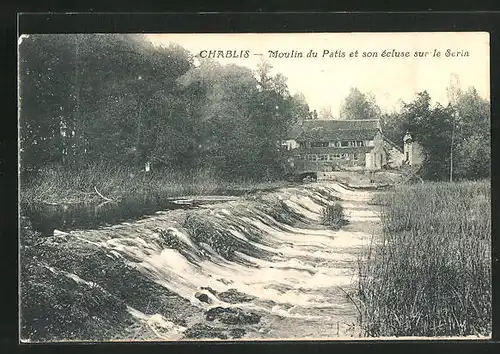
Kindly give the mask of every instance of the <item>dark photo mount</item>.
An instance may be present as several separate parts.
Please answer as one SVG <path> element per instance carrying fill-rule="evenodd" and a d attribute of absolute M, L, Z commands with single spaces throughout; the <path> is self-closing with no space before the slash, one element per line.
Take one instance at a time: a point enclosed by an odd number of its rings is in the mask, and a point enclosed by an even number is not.
<path fill-rule="evenodd" d="M 318 135 L 313 122 L 305 125 L 312 125 L 304 128 L 303 124 L 299 139 L 278 139 L 288 141 L 288 144 L 297 144 L 298 152 L 302 145 L 311 149 L 329 148 L 332 144 L 333 151 L 306 151 L 293 157 L 295 158 L 292 163 L 294 168 L 300 171 L 286 171 L 286 182 L 280 182 L 281 177 L 272 176 L 267 168 L 259 172 L 246 162 L 242 166 L 240 163 L 247 157 L 237 154 L 238 149 L 230 150 L 234 145 L 228 145 L 220 150 L 229 154 L 214 154 L 215 160 L 209 163 L 212 166 L 216 166 L 219 173 L 226 167 L 228 175 L 223 176 L 225 186 L 221 187 L 216 177 L 205 171 L 203 176 L 191 175 L 187 177 L 187 173 L 182 173 L 180 184 L 184 189 L 180 189 L 177 194 L 175 179 L 177 177 L 170 171 L 168 188 L 171 188 L 165 196 L 151 196 L 154 202 L 149 201 L 139 207 L 134 198 L 136 196 L 128 195 L 121 190 L 108 187 L 102 180 L 100 182 L 97 177 L 101 177 L 111 185 L 114 178 L 117 185 L 123 187 L 126 182 L 132 182 L 128 187 L 142 189 L 151 188 L 143 183 L 146 178 L 151 178 L 152 182 L 160 186 L 166 174 L 164 165 L 177 166 L 170 158 L 174 153 L 173 150 L 163 150 L 168 144 L 165 142 L 156 146 L 144 160 L 142 157 L 132 156 L 132 163 L 137 172 L 123 171 L 124 161 L 119 162 L 117 170 L 113 170 L 109 161 L 115 161 L 116 155 L 109 155 L 110 160 L 105 160 L 104 155 L 108 153 L 106 150 L 109 146 L 117 146 L 122 152 L 128 151 L 127 156 L 134 155 L 135 149 L 140 149 L 138 146 L 125 146 L 120 144 L 120 139 L 115 141 L 105 134 L 109 139 L 103 145 L 94 145 L 96 142 L 85 142 L 91 146 L 99 146 L 99 158 L 103 157 L 109 168 L 107 171 L 95 169 L 89 172 L 82 170 L 82 177 L 93 180 L 83 185 L 83 188 L 77 189 L 76 194 L 61 197 L 61 193 L 50 196 L 57 199 L 47 199 L 45 194 L 36 200 L 50 205 L 52 203 L 49 217 L 46 211 L 40 212 L 39 206 L 26 208 L 26 215 L 20 214 L 20 232 L 24 230 L 33 230 L 35 238 L 44 237 L 44 241 L 26 245 L 30 253 L 37 247 L 49 253 L 49 259 L 53 264 L 46 263 L 42 271 L 39 266 L 34 273 L 31 273 L 37 279 L 54 278 L 59 284 L 52 283 L 60 289 L 70 287 L 72 290 L 67 293 L 72 295 L 72 300 L 60 302 L 61 306 L 79 303 L 84 304 L 88 300 L 89 306 L 82 309 L 74 308 L 75 313 L 91 311 L 83 315 L 89 322 L 85 327 L 89 332 L 87 339 L 93 341 L 110 340 L 109 336 L 115 336 L 114 329 L 123 327 L 125 332 L 129 330 L 130 336 L 112 338 L 116 340 L 126 340 L 142 338 L 147 341 L 155 340 L 153 335 L 164 327 L 175 332 L 176 326 L 183 335 L 173 339 L 180 340 L 197 339 L 203 341 L 207 340 L 240 341 L 258 340 L 287 340 L 288 339 L 331 341 L 336 338 L 315 336 L 314 330 L 311 331 L 310 337 L 286 337 L 286 332 L 278 330 L 278 335 L 265 337 L 265 331 L 269 328 L 272 334 L 273 326 L 265 328 L 263 332 L 259 332 L 262 338 L 250 337 L 253 330 L 257 332 L 264 327 L 258 328 L 261 323 L 266 323 L 266 316 L 254 309 L 249 309 L 248 304 L 252 305 L 260 300 L 277 301 L 269 298 L 258 299 L 257 294 L 244 287 L 232 286 L 231 284 L 237 284 L 229 275 L 227 278 L 220 277 L 216 280 L 216 286 L 210 284 L 199 284 L 191 294 L 194 300 L 184 293 L 185 290 L 175 290 L 165 281 L 152 280 L 144 275 L 152 269 L 138 269 L 134 263 L 145 262 L 145 258 L 125 261 L 120 263 L 123 258 L 134 258 L 132 251 L 123 248 L 124 245 L 117 241 L 115 245 L 107 249 L 103 245 L 108 245 L 114 242 L 108 242 L 116 237 L 105 231 L 102 239 L 94 239 L 94 235 L 91 235 L 91 229 L 112 230 L 115 225 L 126 223 L 137 223 L 138 217 L 145 221 L 141 221 L 141 224 L 151 222 L 151 229 L 154 229 L 152 239 L 145 239 L 149 247 L 146 253 L 157 251 L 159 256 L 169 254 L 170 250 L 175 250 L 188 263 L 197 265 L 201 262 L 211 262 L 210 250 L 214 251 L 218 257 L 220 256 L 240 267 L 253 265 L 245 263 L 249 261 L 245 256 L 261 260 L 267 259 L 268 255 L 260 254 L 260 247 L 252 251 L 252 247 L 245 244 L 240 244 L 240 239 L 234 240 L 234 235 L 225 231 L 242 226 L 240 220 L 224 225 L 203 215 L 192 215 L 192 209 L 205 208 L 217 213 L 218 209 L 224 215 L 227 205 L 242 203 L 248 207 L 245 194 L 263 193 L 268 197 L 280 197 L 280 193 L 287 192 L 289 188 L 299 189 L 296 196 L 306 198 L 307 201 L 313 197 L 306 194 L 311 191 L 317 193 L 315 189 L 318 186 L 321 188 L 324 176 L 330 172 L 342 188 L 345 188 L 347 194 L 358 193 L 372 193 L 369 188 L 390 188 L 392 181 L 380 180 L 382 174 L 377 171 L 387 164 L 392 157 L 389 154 L 384 155 L 381 151 L 378 156 L 376 152 L 370 158 L 371 167 L 368 167 L 367 142 L 373 141 L 378 150 L 377 138 L 364 137 L 364 130 L 331 128 L 330 131 L 342 132 L 337 138 L 329 135 L 324 147 L 326 135 Z M 79 56 L 87 55 L 86 60 L 79 63 L 83 75 L 77 85 L 83 85 L 82 82 L 87 81 L 88 90 L 72 96 L 76 91 L 71 91 L 71 86 L 64 88 L 60 86 L 71 98 L 65 102 L 70 104 L 63 108 L 64 112 L 73 110 L 79 117 L 89 117 L 91 110 L 100 110 L 98 101 L 102 98 L 95 85 L 119 81 L 121 75 L 126 78 L 126 69 L 120 75 L 116 63 L 113 63 L 112 47 L 110 52 L 100 57 L 103 65 L 100 69 L 98 78 L 109 77 L 109 79 L 99 79 L 92 82 L 92 66 L 87 66 L 93 53 L 98 55 L 100 45 L 107 41 L 98 39 L 94 47 L 90 44 L 87 54 L 84 54 L 85 46 L 94 39 L 89 39 L 91 33 L 108 33 L 109 38 L 116 37 L 113 33 L 121 34 L 143 33 L 259 33 L 259 32 L 268 32 L 268 33 L 292 33 L 317 32 L 346 33 L 346 32 L 490 32 L 490 62 L 494 63 L 496 38 L 493 31 L 495 14 L 465 14 L 465 13 L 446 14 L 446 13 L 424 14 L 424 13 L 407 13 L 407 14 L 358 13 L 349 14 L 270 14 L 270 13 L 248 13 L 248 14 L 121 14 L 112 16 L 111 14 L 73 14 L 74 15 L 48 14 L 28 14 L 19 16 L 20 34 L 28 34 L 27 39 L 36 38 L 35 34 L 69 34 L 64 38 L 71 38 L 65 45 L 64 41 L 59 48 L 53 47 L 45 52 L 46 58 L 42 61 L 47 67 L 41 69 L 46 70 L 55 58 L 49 54 L 53 51 L 64 52 L 64 46 L 76 45 L 81 50 Z M 99 111 L 101 117 L 107 114 L 114 127 L 109 131 L 117 132 L 120 125 L 119 118 L 126 113 L 118 112 L 118 109 L 130 109 L 134 116 L 144 117 L 139 119 L 141 123 L 148 123 L 144 120 L 148 114 L 150 117 L 163 117 L 165 114 L 162 107 L 168 107 L 174 98 L 173 90 L 167 94 L 171 96 L 165 101 L 166 94 L 163 87 L 154 88 L 155 77 L 164 75 L 172 65 L 167 63 L 162 67 L 161 59 L 152 59 L 150 68 L 144 66 L 137 71 L 137 81 L 145 80 L 147 89 L 144 92 L 147 98 L 139 98 L 141 88 L 131 88 L 134 97 L 122 89 L 120 91 L 120 104 L 110 100 L 102 106 L 109 110 Z M 318 214 L 318 222 L 325 229 L 335 235 L 347 229 L 349 231 L 349 227 L 356 227 L 356 208 L 349 209 L 349 197 L 340 196 L 334 193 L 330 195 L 324 195 L 317 206 L 304 206 L 298 202 L 299 209 L 295 210 L 290 205 L 285 205 L 283 210 L 279 208 L 276 211 L 278 215 L 271 214 L 271 205 L 263 203 L 255 205 L 257 214 L 263 207 L 266 212 L 264 215 L 270 216 L 280 224 L 271 226 L 280 229 L 287 225 L 295 227 L 300 223 L 307 223 L 308 217 L 311 217 L 310 212 Z M 383 150 L 398 150 L 402 153 L 402 161 L 411 168 L 408 140 L 403 142 L 403 136 L 406 134 L 407 127 L 402 128 L 402 134 L 396 131 L 393 134 L 386 126 L 380 126 L 380 130 L 386 139 L 382 139 L 380 147 Z M 200 58 L 202 55 L 210 56 L 211 51 L 215 51 L 214 60 L 222 61 L 222 66 L 227 64 L 224 60 L 228 59 L 243 59 L 247 55 L 246 49 L 228 47 L 223 49 L 223 54 L 219 54 L 219 48 L 212 49 L 212 39 L 207 42 L 206 54 L 200 54 L 203 49 L 196 53 L 187 49 L 194 57 Z M 316 108 L 308 110 L 312 116 L 322 114 L 317 120 L 337 120 L 341 114 L 344 121 L 358 120 L 353 110 L 341 111 L 346 107 L 337 107 L 339 114 L 335 113 L 335 108 L 328 107 L 330 104 L 315 105 Z M 241 132 L 241 135 L 234 128 L 227 129 L 238 121 L 226 121 L 225 126 L 218 131 L 211 126 L 209 137 L 199 136 L 197 142 L 201 139 L 202 145 L 209 142 L 203 139 L 217 137 L 218 134 L 232 135 L 238 142 L 243 142 L 243 137 L 251 137 L 253 133 Z M 184 215 L 185 219 L 182 224 L 155 226 L 160 223 L 165 224 L 165 220 L 156 220 L 157 216 L 148 216 L 160 210 L 185 209 L 184 211 L 175 211 Z M 457 161 L 454 167 L 450 167 L 450 162 L 440 161 L 447 166 L 442 173 L 434 170 L 432 173 L 441 173 L 456 183 L 459 179 L 467 178 L 467 172 L 460 171 L 460 151 L 455 152 L 455 157 L 451 161 Z M 58 133 L 65 137 L 73 134 L 78 135 L 78 131 L 84 131 L 86 134 L 94 134 L 96 137 L 99 133 L 99 127 L 105 127 L 105 119 L 94 128 L 90 126 L 74 128 L 68 124 L 66 126 L 58 126 Z M 341 294 L 347 303 L 351 304 L 356 312 L 354 318 L 358 317 L 359 312 L 363 313 L 362 306 L 367 305 L 357 301 L 353 293 L 340 288 L 339 299 Z M 350 175 L 346 177 L 344 172 L 346 167 L 363 166 L 366 170 L 373 167 L 375 173 L 364 174 L 360 180 Z M 326 56 L 323 61 L 329 60 L 332 65 L 340 65 L 340 53 L 343 50 L 332 47 L 327 48 L 328 53 L 320 51 L 317 54 Z M 265 53 L 272 65 L 273 60 L 300 60 L 297 53 L 301 51 L 298 48 L 294 54 L 292 51 L 276 53 L 276 57 L 273 57 L 274 54 Z M 64 174 L 64 171 L 55 172 L 53 169 L 52 173 L 61 173 L 60 175 L 50 175 L 57 180 L 63 181 L 72 191 L 71 181 L 78 174 L 72 171 Z M 321 268 L 308 273 L 307 261 L 299 266 L 296 263 L 294 271 L 305 272 L 303 278 L 296 279 L 305 279 L 315 274 L 324 274 L 328 272 Z M 122 278 L 116 285 L 110 282 L 110 278 L 95 274 L 98 268 L 106 273 L 111 271 L 110 265 L 100 262 L 106 258 L 114 264 L 112 266 L 115 273 L 112 273 L 115 280 Z M 157 127 L 148 132 L 147 129 L 142 130 L 146 135 L 142 139 L 145 141 L 154 140 L 157 142 L 161 140 L 161 131 Z M 412 172 L 403 179 L 408 178 L 408 181 L 433 179 L 422 170 Z M 176 161 L 193 161 L 195 168 L 204 164 L 194 158 L 201 158 L 193 155 L 186 155 L 182 151 Z M 98 331 L 102 330 L 102 337 L 93 339 L 92 336 L 97 336 L 96 332 L 93 332 L 93 318 L 89 315 L 93 311 L 103 316 L 96 321 L 99 323 L 96 327 Z M 230 81 L 223 81 L 226 89 L 208 96 L 232 94 L 234 90 L 241 88 L 241 80 L 237 80 L 239 86 L 231 90 Z M 57 328 L 58 324 L 70 320 L 63 317 L 54 317 L 55 322 L 36 329 L 37 331 L 47 330 L 47 328 Z M 215 110 L 215 115 L 223 116 L 224 110 L 218 110 L 222 106 L 221 103 L 213 103 L 212 106 L 206 106 L 199 111 L 205 113 L 211 109 Z M 240 175 L 252 180 L 252 184 L 237 184 L 230 180 L 231 175 Z M 72 202 L 88 198 L 93 210 L 78 207 Z M 332 205 L 340 205 L 340 211 L 326 206 L 323 199 L 333 198 L 332 201 L 340 198 L 340 202 Z M 195 76 L 201 72 L 194 73 L 193 76 L 183 76 L 191 85 L 194 82 L 200 88 L 200 83 L 206 82 Z M 101 246 L 93 246 L 87 249 L 74 239 L 85 239 L 92 242 L 97 241 Z M 265 180 L 257 181 L 255 176 L 247 176 L 241 166 L 250 167 L 250 172 L 266 176 Z M 135 289 L 149 289 L 148 291 L 135 290 L 136 296 L 125 288 L 120 291 L 118 283 L 133 285 Z M 273 284 L 277 288 L 284 286 L 282 290 L 273 290 L 285 295 L 294 293 L 293 288 L 287 291 L 285 284 L 277 285 Z M 229 246 L 222 241 L 222 246 L 218 249 L 218 244 L 210 244 L 217 237 L 221 237 L 221 240 L 232 240 Z M 185 244 L 182 243 L 186 236 L 192 242 L 197 250 L 185 249 Z M 158 294 L 167 291 L 176 303 L 168 302 L 164 298 L 158 298 Z M 67 328 L 62 329 L 62 335 L 55 336 L 55 342 L 63 341 L 66 334 L 71 332 Z M 181 107 L 186 99 L 196 99 L 192 97 L 181 96 L 176 109 L 187 110 Z M 497 69 L 491 64 L 491 83 L 494 84 L 495 78 L 498 77 Z M 412 126 L 409 132 L 413 138 L 420 133 L 418 126 Z M 325 168 L 316 165 L 330 165 L 330 162 L 341 161 L 339 167 Z M 284 305 L 284 310 L 293 314 L 294 310 L 289 311 L 293 307 L 301 307 L 293 303 Z M 466 57 L 467 50 L 451 50 L 457 56 Z M 130 65 L 124 67 L 129 69 L 129 73 L 133 73 L 133 57 L 127 56 Z M 159 239 L 162 243 L 158 248 L 150 247 L 153 239 Z M 51 79 L 47 86 L 52 88 L 59 84 L 56 77 Z M 174 145 L 176 150 L 180 142 L 186 142 L 186 137 L 194 136 L 189 132 Z M 493 84 L 490 97 L 485 97 L 492 103 L 496 94 Z M 122 50 L 119 46 L 122 39 L 118 38 L 112 41 L 117 50 Z M 23 178 L 21 174 L 20 194 L 20 202 L 23 202 Z M 401 52 L 391 51 L 389 47 L 385 54 L 392 55 L 393 59 Z M 107 59 L 112 68 L 108 73 L 111 75 L 107 77 L 105 66 Z M 24 263 L 22 261 L 23 240 L 21 236 L 20 270 Z M 453 139 L 463 138 L 457 130 L 452 132 Z M 70 158 L 62 147 L 61 161 Z M 360 96 L 368 97 L 370 89 L 366 91 L 358 90 Z M 353 139 L 347 131 L 353 131 L 361 137 Z M 189 102 L 187 111 L 192 111 L 196 101 Z M 215 71 L 217 77 L 224 77 L 226 71 Z M 340 325 L 330 331 L 336 334 L 342 331 Z M 233 98 L 223 99 L 224 104 L 230 102 L 238 104 Z M 472 344 L 470 342 L 459 342 L 463 349 Z M 69 340 L 82 341 L 82 333 Z M 247 142 L 249 146 L 256 146 L 256 142 L 249 138 Z M 277 68 L 269 75 L 274 79 L 279 71 Z M 156 181 L 154 173 L 161 170 L 162 175 Z M 203 320 L 199 320 L 198 308 L 202 308 Z M 72 78 L 60 85 L 65 85 L 75 79 L 75 75 L 69 75 Z M 97 99 L 91 99 L 89 93 L 92 90 L 97 96 Z M 170 314 L 165 308 L 172 307 L 176 315 Z M 126 129 L 131 129 L 137 134 L 138 124 Z M 381 57 L 382 51 L 376 49 L 367 52 L 377 53 Z M 493 272 L 495 270 L 495 254 L 492 253 Z M 356 98 L 357 92 L 342 98 Z M 431 110 L 428 116 L 435 118 L 437 113 Z M 248 239 L 257 236 L 252 233 L 243 236 Z M 95 307 L 90 306 L 90 301 L 97 298 Z M 41 303 L 34 303 L 34 308 L 42 309 Z M 189 179 L 193 184 L 185 188 L 186 180 Z M 74 64 L 68 55 L 64 62 Z M 491 121 L 492 130 L 496 130 L 494 118 Z M 57 40 L 49 41 L 49 45 L 57 45 Z M 238 98 L 248 97 L 247 92 L 239 95 Z M 132 184 L 140 175 L 140 184 Z M 40 107 L 47 107 L 42 101 L 37 103 Z M 148 124 L 154 124 L 159 118 L 152 119 Z M 207 155 L 203 155 L 202 159 L 206 163 L 208 161 Z M 297 167 L 302 163 L 305 166 L 303 171 Z M 34 47 L 40 54 L 43 47 Z M 492 117 L 495 116 L 495 108 L 492 104 Z M 315 269 L 318 267 L 316 259 L 312 265 Z M 186 319 L 194 319 L 197 321 L 185 323 Z M 183 47 L 182 39 L 175 43 Z M 264 88 L 257 89 L 256 92 L 266 92 Z M 207 128 L 206 126 L 197 128 L 200 132 Z M 494 173 L 488 178 L 494 183 Z M 128 47 L 131 51 L 143 49 L 134 49 L 133 45 Z M 51 289 L 47 295 L 49 299 L 57 299 L 50 296 Z M 460 83 L 465 83 L 467 89 L 467 80 L 460 80 Z M 172 136 L 167 139 L 169 142 L 175 141 Z M 251 288 L 251 282 L 242 283 Z M 29 219 L 30 226 L 22 223 Z M 494 326 L 490 331 L 495 338 Z M 481 175 L 472 177 L 476 179 L 485 177 Z M 307 55 L 307 51 L 302 51 L 302 57 Z M 289 86 L 293 86 L 289 76 L 288 79 Z M 179 228 L 183 229 L 181 235 L 177 233 Z M 216 80 L 209 87 L 217 86 Z M 475 190 L 474 193 L 482 194 L 481 190 Z M 79 36 L 71 36 L 72 33 L 80 33 Z M 234 158 L 234 166 L 228 158 Z M 71 252 L 71 258 L 63 252 Z M 35 317 L 40 318 L 44 313 L 37 314 Z M 22 141 L 23 133 L 21 128 L 20 141 Z M 193 152 L 193 148 L 189 147 L 186 151 Z M 208 250 L 203 248 L 206 243 L 209 246 Z M 329 117 L 327 108 L 330 108 L 331 117 Z M 213 237 L 204 238 L 213 232 Z M 23 279 L 21 276 L 20 285 L 23 287 Z M 412 100 L 406 100 L 408 104 L 414 103 Z M 76 122 L 81 122 L 84 118 L 78 118 Z M 47 337 L 41 341 L 52 341 Z M 443 50 L 442 55 L 446 55 L 447 49 Z M 96 214 L 95 207 L 99 207 L 99 212 Z M 494 320 L 495 307 L 491 316 Z M 230 80 L 231 74 L 227 74 L 227 80 Z M 449 176 L 455 171 L 455 178 Z M 93 105 L 85 112 L 86 106 Z M 257 80 L 256 86 L 263 84 Z M 59 211 L 59 203 L 64 211 Z M 123 274 L 127 274 L 128 279 L 123 278 Z M 127 244 L 125 247 L 138 247 Z M 158 269 L 166 267 L 163 263 Z M 265 186 L 261 186 L 262 182 L 268 183 Z M 35 284 L 37 286 L 44 286 L 42 283 Z M 289 151 L 295 151 L 288 145 Z M 286 259 L 280 259 L 285 265 Z M 217 284 L 226 284 L 217 288 Z M 35 65 L 33 70 L 40 70 Z M 335 144 L 339 143 L 338 152 Z M 255 230 L 260 235 L 262 230 Z M 22 116 L 19 124 L 22 127 Z M 251 151 L 248 149 L 243 150 L 247 153 Z M 481 166 L 481 162 L 473 161 Z M 60 201 L 68 196 L 68 200 Z M 298 221 L 290 221 L 297 217 Z M 242 225 L 247 229 L 250 225 Z M 450 148 L 447 154 L 449 160 Z M 97 161 L 93 156 L 91 161 Z M 129 322 L 137 320 L 136 324 Z M 388 138 L 384 132 L 388 131 Z M 316 166 L 314 170 L 309 166 Z M 36 190 L 29 190 L 36 194 Z M 68 54 L 74 53 L 71 49 Z M 413 55 L 414 51 L 407 52 Z M 123 125 L 132 122 L 123 122 Z M 494 134 L 491 135 L 491 139 L 494 139 Z M 60 311 L 57 316 L 63 315 Z M 345 341 L 347 338 L 338 338 Z M 110 94 L 108 98 L 115 97 Z M 123 139 L 128 142 L 130 138 Z M 200 187 L 200 192 L 195 188 Z M 275 270 L 275 265 L 270 267 Z M 192 336 L 190 339 L 185 334 Z M 80 44 L 74 44 L 81 40 Z M 432 55 L 432 49 L 428 55 Z M 281 64 L 275 64 L 275 68 Z M 486 194 L 489 202 L 489 194 Z M 352 218 L 349 224 L 349 216 Z M 79 258 L 85 254 L 85 258 Z M 65 294 L 57 294 L 58 297 Z M 300 309 L 296 311 L 300 315 Z M 378 342 L 378 345 L 386 345 Z M 294 182 L 293 187 L 289 184 Z M 22 160 L 20 170 L 23 166 Z M 30 268 L 27 272 L 34 270 Z M 124 294 L 129 293 L 126 298 Z M 403 58 L 405 51 L 402 51 Z M 123 179 L 120 180 L 123 172 Z M 282 239 L 281 242 L 288 242 Z M 137 298 L 145 301 L 138 301 Z M 190 129 L 196 128 L 194 125 Z M 238 257 L 243 254 L 243 258 Z M 169 338 L 163 340 L 173 340 Z M 364 66 L 368 65 L 365 63 L 362 64 Z M 369 99 L 365 102 L 370 103 Z M 166 278 L 171 279 L 170 275 Z M 411 152 L 412 157 L 414 149 Z M 82 160 L 78 158 L 75 161 Z M 460 173 L 464 173 L 464 177 Z M 28 181 L 28 177 L 24 181 Z"/>

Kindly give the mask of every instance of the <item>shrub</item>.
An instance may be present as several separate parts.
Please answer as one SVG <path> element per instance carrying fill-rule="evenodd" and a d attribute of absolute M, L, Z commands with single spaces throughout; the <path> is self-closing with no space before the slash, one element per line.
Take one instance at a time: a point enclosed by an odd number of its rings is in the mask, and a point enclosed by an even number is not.
<path fill-rule="evenodd" d="M 343 207 L 338 203 L 334 203 L 323 208 L 322 217 L 322 221 L 323 225 L 327 226 L 335 230 L 339 229 L 347 223 L 347 219 L 345 217 Z"/>

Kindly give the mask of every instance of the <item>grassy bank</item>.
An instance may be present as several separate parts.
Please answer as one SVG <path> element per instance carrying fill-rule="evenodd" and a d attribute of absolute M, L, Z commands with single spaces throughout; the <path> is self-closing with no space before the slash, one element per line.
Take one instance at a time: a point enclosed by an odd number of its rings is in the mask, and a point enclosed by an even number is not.
<path fill-rule="evenodd" d="M 363 326 L 367 336 L 434 336 L 489 335 L 491 331 L 491 240 L 490 185 L 485 182 L 465 182 L 461 183 L 429 183 L 398 187 L 393 191 L 386 194 L 376 202 L 382 205 L 383 241 L 375 243 L 360 265 L 359 295 L 363 305 Z"/>
<path fill-rule="evenodd" d="M 273 182 L 236 179 L 230 181 L 219 178 L 214 172 L 202 170 L 183 172 L 165 169 L 148 172 L 138 171 L 124 166 L 93 165 L 84 169 L 74 170 L 57 166 L 43 168 L 36 177 L 29 180 L 21 178 L 21 203 L 69 203 L 102 202 L 108 199 L 115 201 L 123 201 L 132 200 L 139 205 L 146 201 L 190 195 L 205 195 L 223 193 L 230 191 L 262 189 L 274 186 L 281 186 L 285 182 Z"/>
<path fill-rule="evenodd" d="M 108 223 L 114 223 L 147 215 L 162 209 L 178 207 L 171 203 L 173 198 L 184 196 L 209 195 L 237 195 L 286 186 L 287 182 L 281 181 L 258 181 L 237 179 L 229 181 L 218 177 L 215 173 L 203 170 L 186 172 L 167 170 L 154 170 L 150 172 L 138 171 L 125 167 L 94 165 L 84 169 L 72 170 L 59 167 L 43 168 L 36 176 L 29 179 L 21 177 L 21 200 L 22 214 L 30 218 L 34 228 L 46 235 L 51 233 L 53 229 L 92 228 Z"/>

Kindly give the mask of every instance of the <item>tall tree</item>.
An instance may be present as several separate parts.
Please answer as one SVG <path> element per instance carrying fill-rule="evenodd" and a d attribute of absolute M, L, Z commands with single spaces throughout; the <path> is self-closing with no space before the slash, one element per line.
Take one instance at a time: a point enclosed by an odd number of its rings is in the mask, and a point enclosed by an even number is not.
<path fill-rule="evenodd" d="M 341 107 L 340 114 L 340 118 L 346 120 L 356 120 L 373 119 L 377 119 L 381 116 L 381 111 L 376 102 L 373 95 L 367 95 L 363 93 L 357 88 L 351 88 L 349 93 Z"/>
<path fill-rule="evenodd" d="M 124 35 L 71 34 L 27 37 L 20 48 L 21 90 L 21 149 L 22 166 L 42 167 L 50 163 L 68 165 L 72 168 L 85 167 L 86 162 L 100 161 L 107 164 L 129 163 L 140 167 L 145 161 L 167 165 L 175 169 L 212 168 L 228 176 L 243 175 L 262 178 L 277 173 L 279 144 L 286 137 L 288 131 L 296 121 L 310 117 L 311 113 L 304 97 L 300 95 L 290 95 L 286 77 L 280 74 L 272 75 L 270 65 L 263 63 L 256 72 L 234 65 L 223 66 L 212 61 L 204 61 L 195 68 L 191 54 L 179 46 L 155 47 L 142 36 Z"/>
<path fill-rule="evenodd" d="M 485 99 L 481 98 L 475 88 L 471 87 L 464 92 L 459 93 L 455 107 L 456 111 L 456 135 L 454 151 L 455 151 L 454 160 L 454 173 L 457 178 L 471 178 L 476 179 L 489 177 L 491 172 L 491 122 L 490 103 Z"/>
<path fill-rule="evenodd" d="M 179 96 L 177 79 L 192 67 L 191 54 L 179 47 L 155 48 L 143 36 L 131 35 L 72 34 L 68 35 L 32 35 L 20 44 L 21 118 L 21 150 L 22 166 L 41 166 L 50 162 L 68 164 L 76 167 L 87 161 L 105 161 L 109 163 L 122 163 L 129 152 L 133 152 L 135 163 L 150 159 L 156 146 L 150 142 L 157 141 L 158 131 L 157 126 L 170 111 L 164 100 L 168 96 L 174 103 Z M 170 106 L 180 116 L 178 103 Z M 164 108 L 157 108 L 163 104 Z"/>
<path fill-rule="evenodd" d="M 29 35 L 23 39 L 19 46 L 20 116 L 20 154 L 22 171 L 35 169 L 45 164 L 62 162 L 64 150 L 61 132 L 62 122 L 67 119 L 71 119 L 74 112 L 75 98 L 74 66 L 76 62 L 72 50 L 73 44 L 70 37 L 53 35 Z M 71 137 L 71 128 L 67 134 Z"/>
<path fill-rule="evenodd" d="M 262 90 L 268 90 L 272 84 L 272 76 L 271 72 L 273 67 L 268 61 L 262 60 L 257 66 L 256 74 L 257 78 L 258 87 Z"/>

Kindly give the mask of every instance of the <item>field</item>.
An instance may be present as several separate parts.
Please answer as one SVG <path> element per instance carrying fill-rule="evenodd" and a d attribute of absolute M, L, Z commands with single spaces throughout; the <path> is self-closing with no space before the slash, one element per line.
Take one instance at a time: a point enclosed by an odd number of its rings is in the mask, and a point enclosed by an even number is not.
<path fill-rule="evenodd" d="M 374 239 L 371 249 L 360 262 L 359 294 L 363 309 L 362 325 L 367 336 L 443 336 L 490 335 L 492 311 L 491 302 L 491 236 L 490 185 L 486 182 L 460 182 L 456 183 L 428 183 L 397 187 L 392 191 L 380 196 L 376 202 L 381 204 L 382 213 L 383 239 L 379 242 Z"/>

